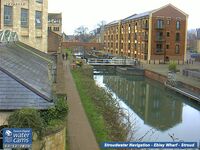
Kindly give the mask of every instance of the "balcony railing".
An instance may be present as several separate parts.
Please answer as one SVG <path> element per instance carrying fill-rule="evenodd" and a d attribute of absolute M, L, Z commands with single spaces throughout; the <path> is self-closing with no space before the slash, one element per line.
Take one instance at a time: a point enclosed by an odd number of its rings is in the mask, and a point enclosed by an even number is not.
<path fill-rule="evenodd" d="M 161 42 L 165 41 L 166 40 L 162 37 L 156 37 L 156 41 Z"/>
<path fill-rule="evenodd" d="M 146 30 L 150 28 L 149 27 L 148 24 L 144 24 L 146 25 L 142 25 L 142 28 Z"/>
<path fill-rule="evenodd" d="M 158 30 L 163 30 L 164 29 L 164 25 L 158 25 L 160 26 L 156 25 L 155 28 Z"/>
<path fill-rule="evenodd" d="M 164 49 L 162 48 L 163 49 L 158 48 L 157 47 L 155 51 L 157 55 L 158 54 L 164 54 Z"/>
<path fill-rule="evenodd" d="M 147 42 L 148 40 L 148 36 L 146 35 L 142 37 L 142 40 Z"/>

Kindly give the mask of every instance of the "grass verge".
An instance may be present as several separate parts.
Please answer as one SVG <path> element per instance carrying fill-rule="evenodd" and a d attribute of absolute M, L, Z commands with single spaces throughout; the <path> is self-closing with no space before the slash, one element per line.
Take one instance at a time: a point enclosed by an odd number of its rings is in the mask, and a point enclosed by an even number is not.
<path fill-rule="evenodd" d="M 127 130 L 126 125 L 122 120 L 122 116 L 124 115 L 119 107 L 118 103 L 112 98 L 111 94 L 108 93 L 103 89 L 99 87 L 95 84 L 95 82 L 92 77 L 92 72 L 91 68 L 83 66 L 84 67 L 77 68 L 72 70 L 72 74 L 79 92 L 82 103 L 88 118 L 96 137 L 98 143 L 104 142 L 107 141 L 126 141 L 127 134 L 128 134 Z"/>

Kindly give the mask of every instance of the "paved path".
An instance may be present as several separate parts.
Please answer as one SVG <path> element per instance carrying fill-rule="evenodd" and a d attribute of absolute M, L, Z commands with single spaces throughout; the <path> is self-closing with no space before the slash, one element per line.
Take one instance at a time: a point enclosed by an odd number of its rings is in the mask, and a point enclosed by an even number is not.
<path fill-rule="evenodd" d="M 70 110 L 68 116 L 68 130 L 69 142 L 70 150 L 99 150 L 99 148 L 94 135 L 92 129 L 86 116 L 85 112 L 81 103 L 80 97 L 75 84 L 72 77 L 69 66 L 69 62 L 67 61 L 68 62 L 63 65 L 65 65 L 64 69 L 65 71 L 66 89 L 68 101 L 69 109 Z"/>
<path fill-rule="evenodd" d="M 143 64 L 143 67 L 146 69 L 159 73 L 163 75 L 167 76 L 168 72 L 168 64 Z M 177 80 L 190 85 L 198 88 L 200 87 L 200 79 L 189 77 L 182 75 L 182 72 L 179 72 L 177 73 L 176 74 L 176 78 Z M 177 65 L 177 69 L 180 69 L 182 71 L 182 69 L 186 68 L 195 69 L 199 69 L 200 64 L 186 65 L 186 64 L 184 65 Z"/>

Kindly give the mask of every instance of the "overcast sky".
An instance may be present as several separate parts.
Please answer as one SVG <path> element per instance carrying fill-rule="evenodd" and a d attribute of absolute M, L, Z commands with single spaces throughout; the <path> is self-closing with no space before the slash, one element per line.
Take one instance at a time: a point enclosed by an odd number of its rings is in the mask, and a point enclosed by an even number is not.
<path fill-rule="evenodd" d="M 75 29 L 82 25 L 87 26 L 91 30 L 95 28 L 100 21 L 104 20 L 108 23 L 114 20 L 118 20 L 129 16 L 136 13 L 140 13 L 161 7 L 169 3 L 170 3 L 183 11 L 189 15 L 188 25 L 188 29 L 196 28 L 200 28 L 200 13 L 199 0 L 49 0 L 49 12 L 53 13 L 58 12 L 58 13 L 62 12 L 63 22 L 63 31 L 67 34 L 74 34 Z"/>

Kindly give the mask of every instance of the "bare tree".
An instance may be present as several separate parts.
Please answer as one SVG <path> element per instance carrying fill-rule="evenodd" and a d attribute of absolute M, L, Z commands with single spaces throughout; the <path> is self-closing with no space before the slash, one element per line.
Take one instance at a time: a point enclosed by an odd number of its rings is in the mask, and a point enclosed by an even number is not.
<path fill-rule="evenodd" d="M 100 28 L 106 25 L 106 21 L 102 20 L 103 21 L 100 21 L 97 25 L 98 28 Z"/>
<path fill-rule="evenodd" d="M 88 32 L 88 28 L 89 27 L 81 26 L 79 27 L 74 31 L 75 35 L 79 35 L 78 36 L 82 35 L 86 35 Z"/>
<path fill-rule="evenodd" d="M 89 42 L 90 40 L 90 35 L 88 33 L 88 27 L 82 26 L 79 27 L 74 31 L 76 39 L 82 42 Z"/>

